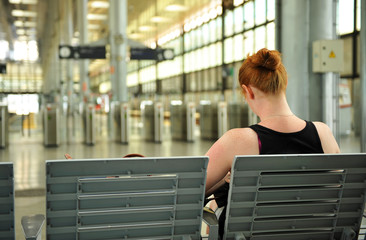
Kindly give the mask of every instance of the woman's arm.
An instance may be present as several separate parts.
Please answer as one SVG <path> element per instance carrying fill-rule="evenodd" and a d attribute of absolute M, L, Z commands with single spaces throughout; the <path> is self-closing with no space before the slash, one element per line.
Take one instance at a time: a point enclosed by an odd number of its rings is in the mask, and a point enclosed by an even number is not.
<path fill-rule="evenodd" d="M 252 129 L 248 128 L 244 128 L 240 129 L 234 129 L 230 130 L 223 135 L 220 139 L 215 142 L 205 155 L 209 157 L 209 162 L 207 170 L 206 189 L 206 196 L 211 194 L 219 187 L 225 183 L 225 177 L 231 169 L 231 166 L 235 156 L 238 155 L 255 155 L 259 154 L 258 142 L 256 133 Z"/>

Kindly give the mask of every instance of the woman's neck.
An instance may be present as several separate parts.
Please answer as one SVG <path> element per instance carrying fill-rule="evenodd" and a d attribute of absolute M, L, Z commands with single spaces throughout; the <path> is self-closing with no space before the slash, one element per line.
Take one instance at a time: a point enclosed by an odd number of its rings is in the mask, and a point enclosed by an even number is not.
<path fill-rule="evenodd" d="M 263 97 L 260 99 L 258 99 L 257 110 L 257 114 L 261 120 L 262 121 L 275 118 L 287 117 L 294 116 L 287 102 L 286 98 L 284 94 L 279 94 L 281 95 L 271 95 Z"/>

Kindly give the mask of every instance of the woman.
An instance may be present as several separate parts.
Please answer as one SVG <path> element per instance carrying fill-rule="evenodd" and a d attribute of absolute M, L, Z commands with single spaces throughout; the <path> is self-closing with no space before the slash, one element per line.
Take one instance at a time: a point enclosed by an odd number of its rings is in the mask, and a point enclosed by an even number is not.
<path fill-rule="evenodd" d="M 211 195 L 226 182 L 228 182 L 230 170 L 235 156 L 240 155 L 277 154 L 331 153 L 339 153 L 340 151 L 337 143 L 331 131 L 327 125 L 321 122 L 311 122 L 303 120 L 293 114 L 286 100 L 287 74 L 282 62 L 278 51 L 271 51 L 267 49 L 261 49 L 256 54 L 249 56 L 243 63 L 239 71 L 239 80 L 242 92 L 250 108 L 260 119 L 259 123 L 246 128 L 234 129 L 228 131 L 217 141 L 213 145 L 206 154 L 210 159 L 207 171 L 206 190 L 206 196 Z"/>

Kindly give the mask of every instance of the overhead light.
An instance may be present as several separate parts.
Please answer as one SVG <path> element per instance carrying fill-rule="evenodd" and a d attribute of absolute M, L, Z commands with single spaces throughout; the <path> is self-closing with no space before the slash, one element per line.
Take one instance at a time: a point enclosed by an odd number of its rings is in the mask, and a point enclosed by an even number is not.
<path fill-rule="evenodd" d="M 215 8 L 213 8 L 209 11 L 209 15 L 210 19 L 213 19 L 217 17 L 217 12 Z"/>
<path fill-rule="evenodd" d="M 38 1 L 36 0 L 22 0 L 21 2 L 24 4 L 37 4 Z"/>
<path fill-rule="evenodd" d="M 137 39 L 142 38 L 142 34 L 134 32 L 130 34 L 127 36 L 131 39 Z"/>
<path fill-rule="evenodd" d="M 17 29 L 16 32 L 17 35 L 24 35 L 25 34 L 25 30 L 23 29 Z"/>
<path fill-rule="evenodd" d="M 24 22 L 24 27 L 36 27 L 36 22 L 26 21 L 28 22 Z"/>
<path fill-rule="evenodd" d="M 27 35 L 32 35 L 36 34 L 36 30 L 34 29 L 30 29 L 26 30 L 26 32 Z"/>
<path fill-rule="evenodd" d="M 139 31 L 144 32 L 155 30 L 155 27 L 144 25 L 139 27 Z"/>
<path fill-rule="evenodd" d="M 197 27 L 202 25 L 203 23 L 203 17 L 199 16 L 195 19 L 195 24 Z"/>
<path fill-rule="evenodd" d="M 9 0 L 9 3 L 14 4 L 37 4 L 37 0 Z"/>
<path fill-rule="evenodd" d="M 208 12 L 205 12 L 202 17 L 204 23 L 206 23 L 210 20 L 210 16 Z"/>
<path fill-rule="evenodd" d="M 24 35 L 20 36 L 19 35 L 17 39 L 19 40 L 17 41 L 27 41 L 28 39 L 28 37 Z"/>
<path fill-rule="evenodd" d="M 88 29 L 93 30 L 97 30 L 101 27 L 97 24 L 88 24 Z"/>
<path fill-rule="evenodd" d="M 14 9 L 16 10 L 12 10 L 12 16 L 17 17 L 36 17 L 37 15 L 37 13 L 32 11 L 28 11 L 20 10 Z"/>
<path fill-rule="evenodd" d="M 14 22 L 14 25 L 17 27 L 23 27 L 24 25 L 25 24 L 21 21 L 18 20 Z"/>
<path fill-rule="evenodd" d="M 173 5 L 168 5 L 165 9 L 166 11 L 179 12 L 188 10 L 189 9 L 185 6 L 184 5 L 172 4 Z"/>
<path fill-rule="evenodd" d="M 107 20 L 107 15 L 99 14 L 88 14 L 87 17 L 88 20 Z"/>
<path fill-rule="evenodd" d="M 184 31 L 187 32 L 191 30 L 191 27 L 189 21 L 188 23 L 184 24 Z"/>
<path fill-rule="evenodd" d="M 169 19 L 165 17 L 157 16 L 153 16 L 150 20 L 152 21 L 150 22 L 160 23 L 165 22 L 169 22 Z"/>
<path fill-rule="evenodd" d="M 222 6 L 220 5 L 221 6 L 217 6 L 216 9 L 217 15 L 221 15 L 223 12 Z"/>
<path fill-rule="evenodd" d="M 244 0 L 234 0 L 233 3 L 234 6 L 236 7 L 242 4 L 243 2 L 244 4 Z"/>
<path fill-rule="evenodd" d="M 91 7 L 94 8 L 109 8 L 109 2 L 101 1 L 94 1 L 92 2 L 91 3 Z"/>

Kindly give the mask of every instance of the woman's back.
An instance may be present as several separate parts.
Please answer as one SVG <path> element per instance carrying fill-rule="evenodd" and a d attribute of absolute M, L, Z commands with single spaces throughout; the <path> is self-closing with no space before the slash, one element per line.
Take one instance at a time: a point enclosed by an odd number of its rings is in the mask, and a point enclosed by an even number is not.
<path fill-rule="evenodd" d="M 324 153 L 321 143 L 320 139 L 315 126 L 312 122 L 305 121 L 305 126 L 301 130 L 295 131 L 283 132 L 274 130 L 258 124 L 250 126 L 251 129 L 256 132 L 258 138 L 258 142 L 259 154 L 286 154 L 309 153 Z"/>

